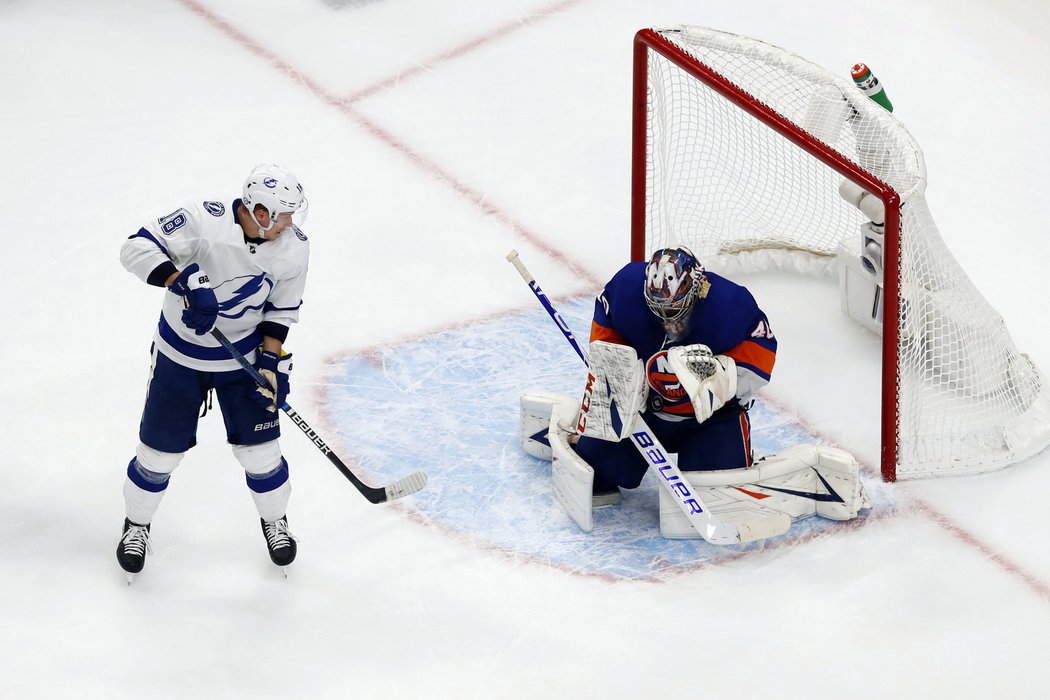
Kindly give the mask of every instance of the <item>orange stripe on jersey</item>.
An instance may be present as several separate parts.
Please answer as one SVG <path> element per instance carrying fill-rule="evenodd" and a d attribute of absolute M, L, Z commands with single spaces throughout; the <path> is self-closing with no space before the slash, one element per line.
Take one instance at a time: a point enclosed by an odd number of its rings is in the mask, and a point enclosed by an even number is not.
<path fill-rule="evenodd" d="M 771 375 L 775 361 L 775 352 L 752 341 L 747 340 L 724 354 L 732 358 L 738 363 L 742 363 L 754 367 L 767 376 Z"/>
<path fill-rule="evenodd" d="M 596 322 L 592 321 L 590 342 L 601 341 L 624 345 L 629 345 L 628 341 L 619 333 L 616 330 L 602 326 Z"/>

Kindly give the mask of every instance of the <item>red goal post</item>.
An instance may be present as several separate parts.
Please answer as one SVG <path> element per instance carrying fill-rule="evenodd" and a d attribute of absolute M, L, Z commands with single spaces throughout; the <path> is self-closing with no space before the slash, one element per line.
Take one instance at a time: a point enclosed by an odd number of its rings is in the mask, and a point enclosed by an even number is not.
<path fill-rule="evenodd" d="M 989 471 L 1033 455 L 1050 443 L 1050 400 L 1044 375 L 1015 347 L 999 316 L 975 289 L 942 240 L 925 203 L 926 169 L 921 149 L 899 121 L 846 80 L 780 48 L 752 39 L 695 26 L 639 30 L 634 45 L 631 260 L 644 260 L 656 246 L 688 243 L 711 270 L 779 267 L 839 274 L 841 284 L 871 284 L 876 302 L 868 325 L 882 335 L 881 469 L 885 480 Z M 844 180 L 882 203 L 883 227 L 862 229 L 870 217 L 838 194 Z M 874 239 L 881 257 L 866 282 L 861 242 Z"/>

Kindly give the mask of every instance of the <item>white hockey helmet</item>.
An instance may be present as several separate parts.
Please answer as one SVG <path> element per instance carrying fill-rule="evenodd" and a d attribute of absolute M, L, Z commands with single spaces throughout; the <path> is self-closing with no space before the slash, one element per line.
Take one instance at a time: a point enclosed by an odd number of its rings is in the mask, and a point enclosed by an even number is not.
<path fill-rule="evenodd" d="M 645 279 L 644 292 L 645 300 L 651 311 L 666 323 L 680 322 L 688 315 L 697 299 L 701 299 L 705 296 L 709 287 L 703 266 L 689 249 L 683 246 L 664 248 L 655 251 L 645 269 Z"/>
<path fill-rule="evenodd" d="M 297 225 L 302 225 L 308 206 L 302 187 L 297 178 L 289 169 L 273 164 L 259 164 L 252 169 L 243 186 L 242 201 L 249 211 L 254 211 L 255 207 L 260 205 L 266 208 L 270 216 L 270 226 L 263 230 L 270 230 L 280 213 L 290 213 L 295 215 Z"/>

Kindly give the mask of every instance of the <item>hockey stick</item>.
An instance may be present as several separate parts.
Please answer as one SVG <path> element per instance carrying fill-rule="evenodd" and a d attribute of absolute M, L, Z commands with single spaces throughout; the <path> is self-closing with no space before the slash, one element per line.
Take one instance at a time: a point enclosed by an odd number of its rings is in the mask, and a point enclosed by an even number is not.
<path fill-rule="evenodd" d="M 410 495 L 422 489 L 427 484 L 427 475 L 421 471 L 417 471 L 382 488 L 372 487 L 361 481 L 341 460 L 309 425 L 288 403 L 284 402 L 280 407 L 295 424 L 332 463 L 370 502 L 375 504 L 397 499 Z M 270 390 L 273 388 L 259 372 L 229 340 L 218 328 L 213 328 L 210 333 L 232 356 L 260 387 Z"/>
<path fill-rule="evenodd" d="M 659 481 L 669 492 L 692 526 L 707 542 L 720 545 L 745 542 L 781 533 L 762 527 L 764 519 L 749 523 L 741 530 L 736 524 L 723 521 L 712 513 L 703 502 L 700 496 L 682 474 L 671 454 L 666 451 L 648 426 L 641 414 L 636 414 L 631 432 L 631 441 L 656 475 Z M 589 363 L 585 352 L 580 346 L 565 322 L 519 258 L 516 250 L 512 250 L 506 257 L 515 267 L 544 308 L 559 327 L 566 339 L 589 368 Z"/>

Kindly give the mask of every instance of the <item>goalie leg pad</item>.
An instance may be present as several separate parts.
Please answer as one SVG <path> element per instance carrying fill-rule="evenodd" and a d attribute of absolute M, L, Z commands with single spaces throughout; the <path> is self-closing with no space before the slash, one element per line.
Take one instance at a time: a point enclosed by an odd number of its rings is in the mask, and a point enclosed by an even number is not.
<path fill-rule="evenodd" d="M 767 517 L 771 527 L 776 524 L 777 515 L 788 518 L 788 522 L 816 515 L 835 520 L 848 520 L 856 517 L 860 510 L 871 507 L 863 491 L 857 462 L 849 453 L 835 448 L 809 445 L 791 448 L 757 463 L 752 468 L 684 473 L 687 480 L 698 489 L 710 512 L 729 522 L 757 520 L 761 525 Z M 673 538 L 692 538 L 698 536 L 670 497 L 661 492 L 660 501 L 661 535 Z"/>
<path fill-rule="evenodd" d="M 738 528 L 741 543 L 775 536 L 786 532 L 790 527 L 792 520 L 790 515 L 764 506 L 753 499 L 747 498 L 731 487 L 703 487 L 694 485 L 709 512 L 725 522 L 734 524 Z M 661 489 L 659 510 L 661 536 L 672 539 L 692 539 L 701 537 L 671 497 Z M 696 472 L 687 472 L 683 475 L 691 482 Z"/>
<path fill-rule="evenodd" d="M 548 391 L 534 390 L 523 393 L 520 398 L 520 410 L 519 431 L 521 444 L 524 451 L 531 456 L 550 461 L 552 457 L 551 443 L 548 435 L 551 424 L 551 417 L 556 405 L 565 404 L 559 412 L 563 419 L 575 425 L 576 419 L 575 415 L 576 403 L 570 396 Z"/>
<path fill-rule="evenodd" d="M 594 469 L 569 445 L 568 438 L 571 433 L 559 427 L 560 414 L 576 410 L 574 404 L 555 403 L 550 422 L 551 429 L 548 435 L 552 456 L 552 486 L 555 497 L 565 511 L 582 530 L 590 533 L 593 529 L 593 513 L 592 494 L 594 478 Z"/>
<path fill-rule="evenodd" d="M 595 474 L 594 469 L 570 444 L 570 438 L 575 440 L 576 432 L 568 427 L 577 417 L 576 404 L 566 396 L 553 407 L 550 422 L 549 440 L 552 452 L 552 486 L 556 498 L 568 515 L 585 531 L 590 532 L 593 528 L 593 509 L 618 504 L 623 500 L 617 487 L 608 479 Z M 595 493 L 595 485 L 604 486 L 601 492 Z"/>
<path fill-rule="evenodd" d="M 849 520 L 858 516 L 859 510 L 871 509 L 871 503 L 864 492 L 859 476 L 859 466 L 853 456 L 843 450 L 827 447 L 818 447 L 818 463 L 815 469 L 817 473 L 833 491 L 839 494 L 841 501 L 822 501 L 817 503 L 817 515 L 834 520 Z"/>

